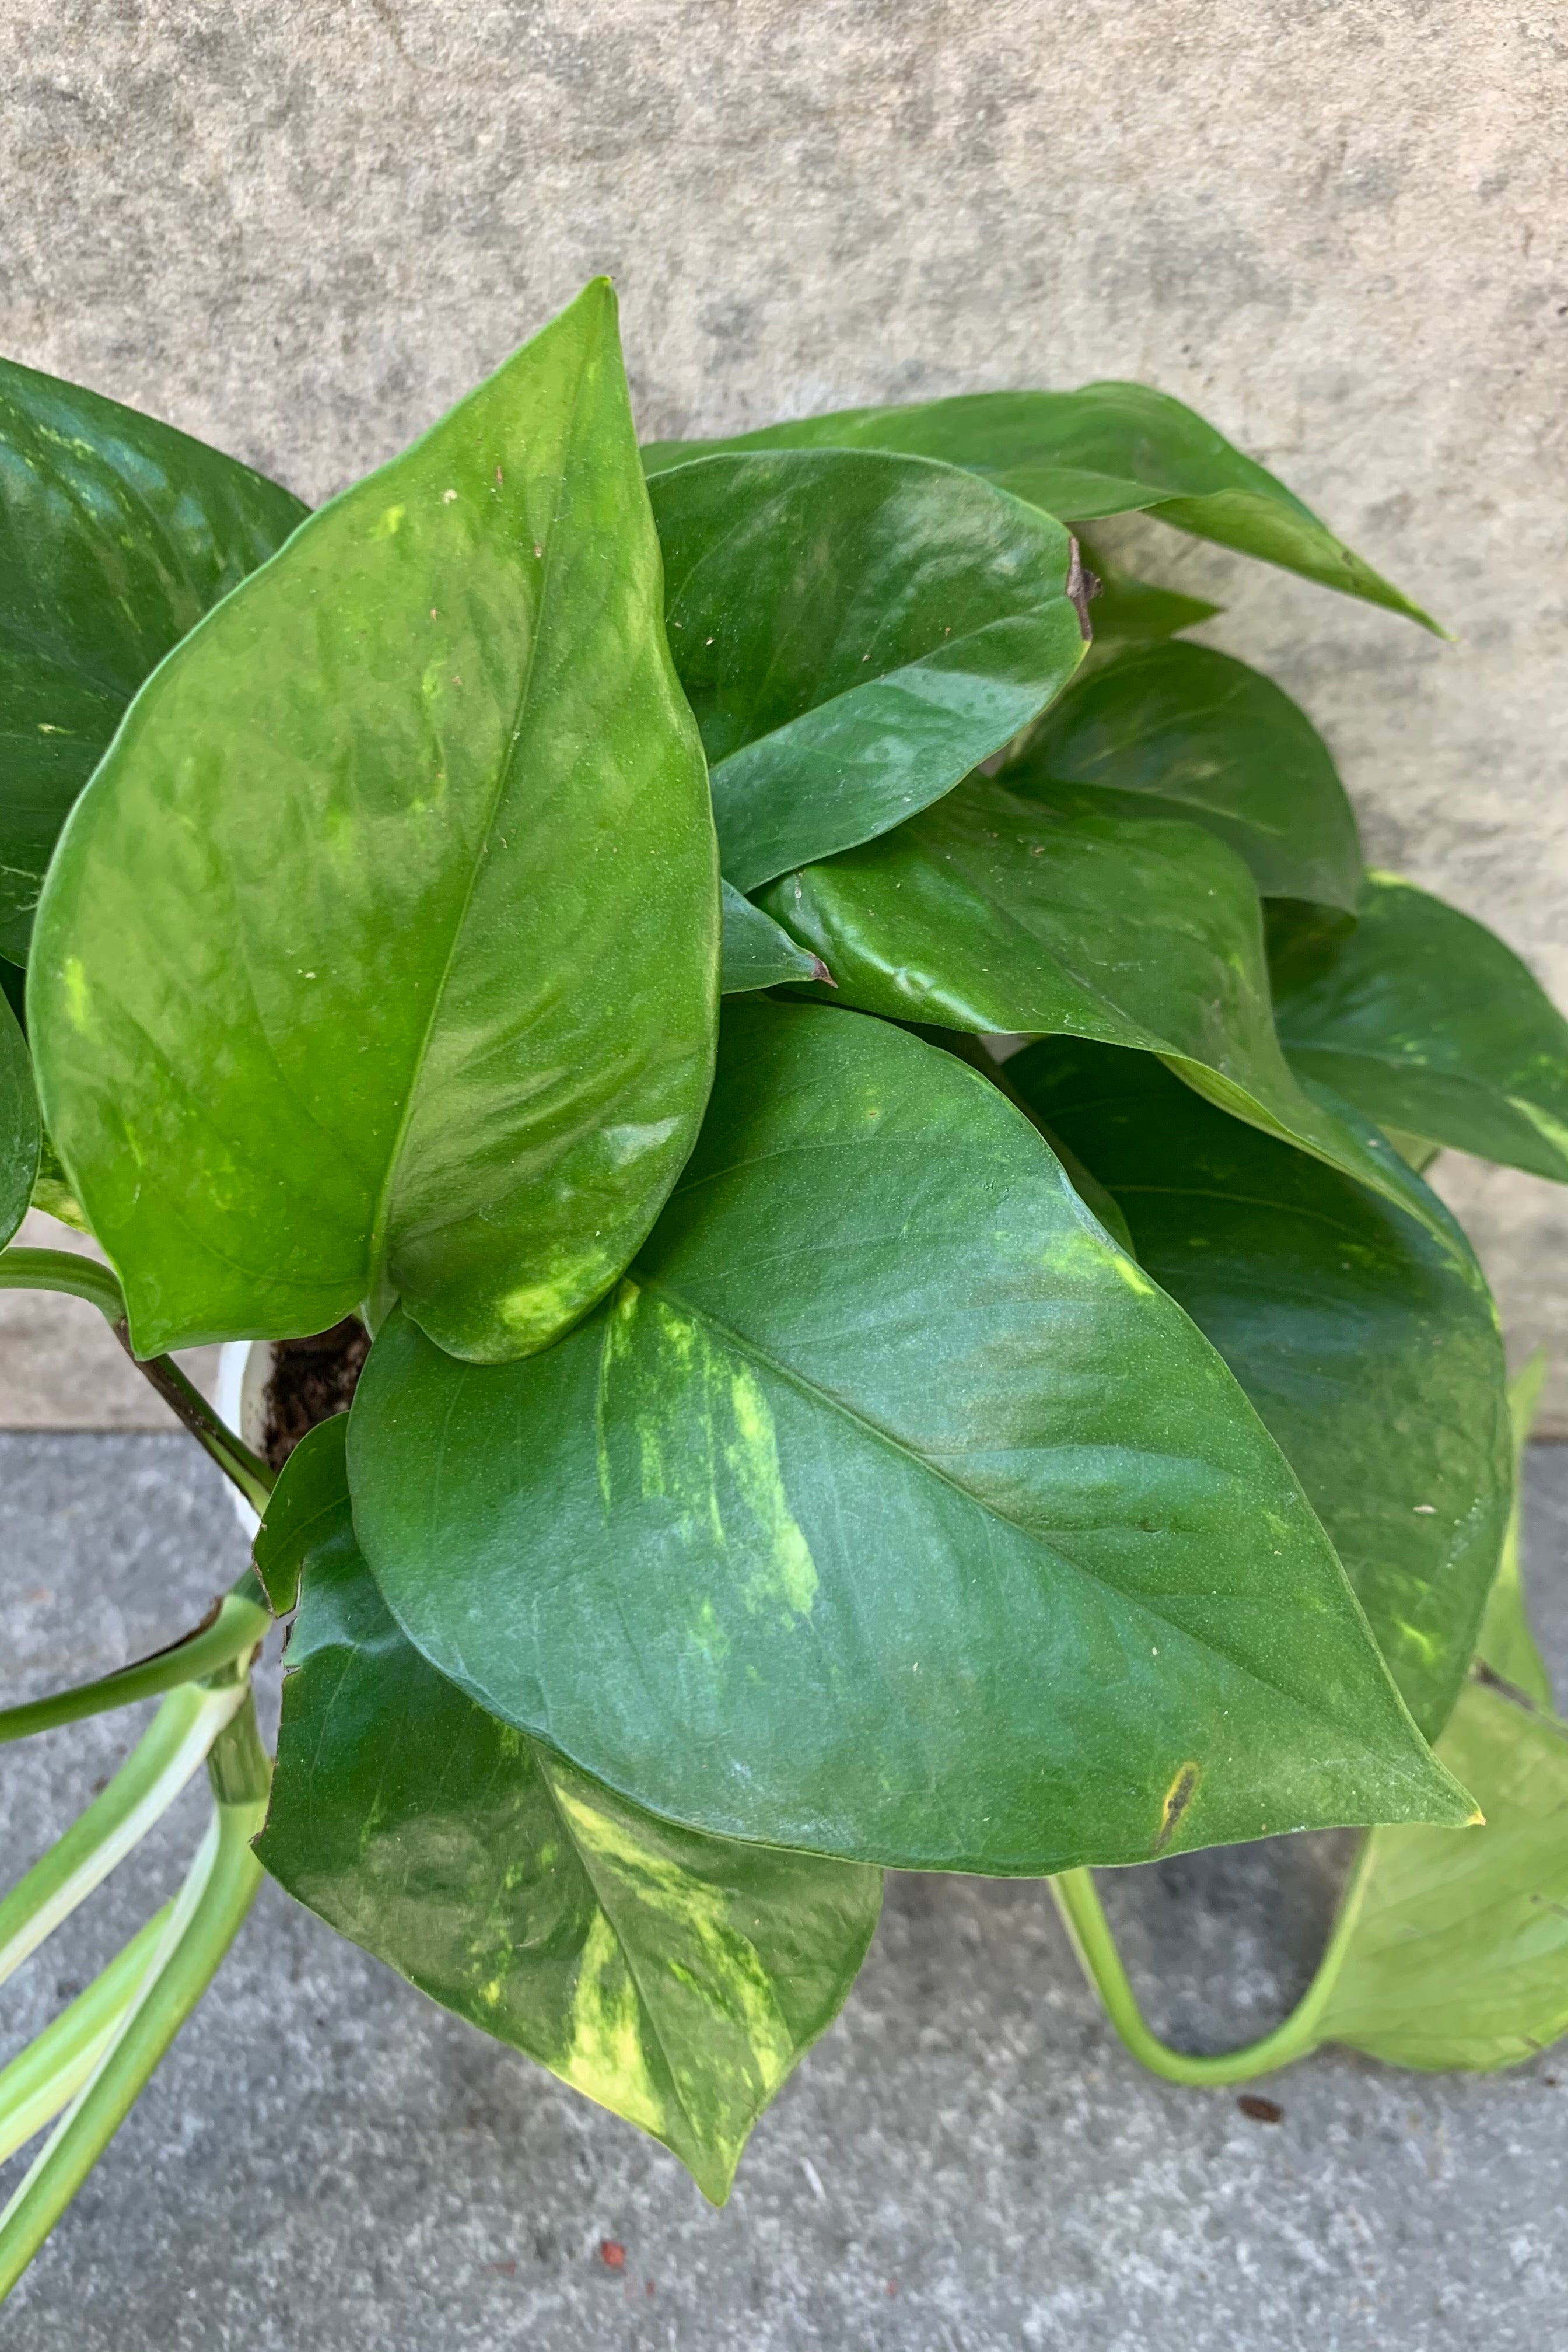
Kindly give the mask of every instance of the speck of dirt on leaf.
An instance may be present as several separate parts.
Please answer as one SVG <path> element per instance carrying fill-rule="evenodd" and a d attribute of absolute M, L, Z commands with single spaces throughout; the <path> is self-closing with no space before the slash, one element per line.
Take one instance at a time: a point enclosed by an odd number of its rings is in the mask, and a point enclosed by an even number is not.
<path fill-rule="evenodd" d="M 1279 2125 L 1284 2120 L 1284 2110 L 1279 2104 L 1267 2097 L 1252 2094 L 1244 2094 L 1238 2096 L 1237 2104 L 1241 2113 L 1250 2120 L 1268 2125 Z"/>

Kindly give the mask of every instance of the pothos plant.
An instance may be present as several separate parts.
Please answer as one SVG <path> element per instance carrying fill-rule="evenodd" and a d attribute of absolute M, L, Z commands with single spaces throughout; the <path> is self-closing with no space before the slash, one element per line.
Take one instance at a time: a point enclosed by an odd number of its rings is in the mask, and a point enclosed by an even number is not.
<path fill-rule="evenodd" d="M 1182 634 L 1213 608 L 1123 574 L 1094 541 L 1102 518 L 1137 511 L 1426 623 L 1276 479 L 1172 398 L 1122 383 L 848 412 L 721 441 L 637 447 L 609 288 L 600 281 L 411 448 L 315 513 L 240 465 L 101 398 L 12 365 L 0 379 L 0 781 L 4 1231 L 35 1201 L 93 1235 L 100 1255 L 10 1248 L 0 1280 L 89 1297 L 261 1517 L 253 1568 L 205 1624 L 148 1662 L 0 1717 L 6 1738 L 163 1694 L 126 1766 L 0 1906 L 0 1970 L 35 1950 L 206 1759 L 214 1826 L 172 1903 L 0 2078 L 0 2151 L 55 2126 L 0 2221 L 0 2287 L 21 2273 L 213 1974 L 264 1872 L 439 2001 L 660 2139 L 721 2200 L 752 2125 L 854 1981 L 889 1868 L 1047 1876 L 1114 2024 L 1139 2058 L 1179 2083 L 1240 2081 L 1333 2040 L 1414 2067 L 1506 2065 L 1568 2028 L 1568 1752 L 1521 1606 L 1509 1401 L 1496 1311 L 1468 1241 L 1417 1171 L 1443 1145 L 1568 1180 L 1568 1030 L 1514 955 L 1464 914 L 1363 862 L 1335 765 L 1307 717 L 1265 677 Z M 1311 1990 L 1266 2042 L 1215 2057 L 1165 2047 L 1140 2019 L 1091 1871 L 1331 1823 L 1368 1829 Z M 351 1412 L 316 1425 L 278 1475 L 189 1388 L 171 1350 L 320 1333 L 355 1315 L 374 1337 Z M 267 1627 L 292 1613 L 276 1761 L 257 1737 L 247 1676 Z"/>

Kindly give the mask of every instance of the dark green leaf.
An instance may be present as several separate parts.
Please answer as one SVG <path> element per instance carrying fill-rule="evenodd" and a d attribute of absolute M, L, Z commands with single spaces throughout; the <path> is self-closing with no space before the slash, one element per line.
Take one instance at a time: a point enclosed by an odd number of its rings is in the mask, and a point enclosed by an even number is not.
<path fill-rule="evenodd" d="M 1442 1728 L 1464 1677 L 1502 1542 L 1513 1486 L 1501 1339 L 1485 1280 L 1461 1233 L 1433 1202 L 1430 1231 L 1342 1176 L 1217 1112 L 1176 1082 L 1152 1056 L 1062 1040 L 1029 1047 L 1006 1064 L 1007 1079 L 1108 1187 L 1126 1215 L 1140 1264 L 1184 1307 L 1228 1363 L 1291 1465 L 1340 1555 L 1407 1705 L 1428 1738 Z"/>
<path fill-rule="evenodd" d="M 1034 1874 L 1357 1818 L 1465 1819 L 1468 1801 L 1430 1764 L 1296 1480 L 1209 1344 L 1089 1216 L 1034 1128 L 984 1079 L 898 1029 L 825 1009 L 752 1003 L 727 1008 L 713 1104 L 696 1152 L 653 1236 L 615 1298 L 547 1354 L 502 1370 L 460 1366 L 395 1315 L 377 1337 L 350 1416 L 349 1461 L 361 1544 L 409 1638 L 482 1704 L 653 1811 L 718 1833 L 909 1866 Z"/>
<path fill-rule="evenodd" d="M 1478 1656 L 1489 1672 L 1548 1713 L 1554 1707 L 1551 1680 L 1530 1625 L 1525 1599 L 1521 1552 L 1521 1498 L 1524 1451 L 1533 1424 L 1547 1369 L 1545 1353 L 1538 1351 L 1510 1382 L 1509 1398 L 1516 1469 L 1514 1496 L 1499 1569 L 1488 1602 L 1476 1645 Z"/>
<path fill-rule="evenodd" d="M 311 1559 L 289 1646 L 272 1804 L 257 1851 L 272 1875 L 345 1936 L 386 1960 L 427 1994 L 669 2146 L 711 2200 L 722 2202 L 749 2131 L 802 2053 L 833 2020 L 855 1978 L 878 1917 L 880 1875 L 864 1868 L 707 1838 L 644 1814 L 485 1713 L 431 1668 L 400 1635 L 353 1546 L 345 1497 L 340 1494 L 338 1540 Z"/>
<path fill-rule="evenodd" d="M 878 453 L 831 452 L 715 457 L 658 476 L 650 486 L 664 557 L 670 649 L 704 738 L 723 874 L 747 892 L 788 868 L 883 833 L 946 792 L 1024 728 L 1069 679 L 1085 651 L 1080 579 L 1068 533 L 1052 519 L 954 468 Z"/>
<path fill-rule="evenodd" d="M 720 954 L 716 857 L 701 752 L 665 647 L 658 550 L 637 463 L 610 289 L 602 280 L 410 450 L 306 522 L 281 556 L 214 612 L 149 681 L 64 834 L 40 910 L 29 1003 L 47 1118 L 64 1163 L 124 1284 L 139 1353 L 227 1335 L 298 1335 L 395 1295 L 444 1347 L 487 1360 L 542 1346 L 612 1282 L 649 1226 L 694 1138 L 709 1081 Z"/>
<path fill-rule="evenodd" d="M 1164 639 L 1216 615 L 1223 608 L 1123 572 L 1099 544 L 1079 532 L 1081 562 L 1099 585 L 1089 606 L 1094 649 L 1115 648 L 1126 644 Z"/>
<path fill-rule="evenodd" d="M 289 1454 L 271 1495 L 254 1541 L 253 1564 L 275 1615 L 284 1616 L 296 1607 L 302 1573 L 353 1550 L 353 1531 L 345 1506 L 347 1415 L 340 1412 L 310 1430 Z"/>
<path fill-rule="evenodd" d="M 1520 960 L 1483 926 L 1397 877 L 1376 873 L 1367 878 L 1354 929 L 1331 926 L 1300 908 L 1270 909 L 1269 950 L 1279 1032 L 1293 1064 L 1359 1106 L 1381 1125 L 1392 1124 L 1422 1138 L 1568 1182 L 1568 1024 Z"/>
<path fill-rule="evenodd" d="M 1321 583 L 1415 618 L 1431 629 L 1437 625 L 1344 545 L 1271 474 L 1237 450 L 1199 416 L 1174 399 L 1142 384 L 1101 381 L 1072 393 L 994 392 L 889 407 L 839 411 L 720 440 L 652 445 L 642 453 L 650 476 L 710 452 L 783 448 L 876 448 L 935 458 L 964 467 L 1057 516 L 1084 520 L 1143 509 L 1177 528 L 1295 571 Z"/>
<path fill-rule="evenodd" d="M 0 360 L 0 954 L 25 961 L 35 905 L 60 826 L 144 678 L 211 606 L 279 548 L 309 511 L 292 494 L 174 429 L 85 390 Z"/>
<path fill-rule="evenodd" d="M 0 997 L 0 1244 L 9 1241 L 26 1213 L 37 1171 L 40 1148 L 40 1126 L 28 1046 L 7 998 Z"/>
<path fill-rule="evenodd" d="M 1162 812 L 1191 819 L 1226 842 L 1246 861 L 1260 894 L 1319 901 L 1353 913 L 1363 877 L 1355 820 L 1329 751 L 1303 711 L 1267 677 L 1222 652 L 1174 642 L 1141 648 L 1105 662 L 1072 687 L 1037 722 L 1022 754 L 1000 772 L 1008 788 L 1028 797 L 1037 782 L 1093 787 L 1115 796 L 1106 805 L 1139 816 Z"/>
<path fill-rule="evenodd" d="M 1322 2022 L 1322 2036 L 1407 2068 L 1490 2071 L 1531 2058 L 1568 2030 L 1568 1728 L 1474 1682 L 1464 1689 L 1437 1752 L 1474 1791 L 1485 1814 L 1485 1827 L 1462 1832 L 1382 1828 L 1373 1833 L 1362 1864 L 1366 1874 L 1354 1936 Z"/>
<path fill-rule="evenodd" d="M 1040 784 L 1027 801 L 976 778 L 892 835 L 772 884 L 763 897 L 768 910 L 829 965 L 845 1003 L 891 1018 L 988 1032 L 1074 1034 L 1160 1054 L 1185 1082 L 1226 1109 L 1342 1169 L 1419 1217 L 1432 1215 L 1430 1198 L 1380 1136 L 1369 1139 L 1297 1084 L 1274 1036 L 1258 893 L 1240 858 L 1208 832 L 1181 821 L 1104 812 L 1097 794 Z"/>
<path fill-rule="evenodd" d="M 722 922 L 721 991 L 727 995 L 795 982 L 828 982 L 831 978 L 821 960 L 798 946 L 774 920 L 727 882 L 721 885 Z"/>

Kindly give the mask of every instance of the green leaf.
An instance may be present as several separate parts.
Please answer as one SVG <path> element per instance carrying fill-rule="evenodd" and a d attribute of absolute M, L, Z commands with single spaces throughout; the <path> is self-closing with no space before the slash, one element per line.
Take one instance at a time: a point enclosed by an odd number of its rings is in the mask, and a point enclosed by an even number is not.
<path fill-rule="evenodd" d="M 984 393 L 904 405 L 839 411 L 721 440 L 652 444 L 642 454 L 649 476 L 710 453 L 774 448 L 875 448 L 934 458 L 966 467 L 1056 516 L 1084 520 L 1142 509 L 1179 529 L 1288 568 L 1323 584 L 1407 615 L 1435 630 L 1438 625 L 1348 549 L 1276 478 L 1236 449 L 1200 416 L 1170 396 L 1141 384 L 1101 381 L 1068 394 L 1031 391 Z"/>
<path fill-rule="evenodd" d="M 10 1240 L 24 1218 L 30 1202 L 38 1167 L 41 1140 L 40 1125 L 28 1045 L 7 998 L 0 995 L 0 1246 Z"/>
<path fill-rule="evenodd" d="M 1497 1576 L 1489 1595 L 1476 1646 L 1478 1656 L 1490 1673 L 1548 1713 L 1554 1708 L 1551 1680 L 1529 1623 L 1522 1575 L 1521 1511 L 1524 1449 L 1530 1438 L 1548 1367 L 1544 1351 L 1536 1351 L 1509 1384 L 1509 1401 L 1516 1465 L 1513 1498 Z"/>
<path fill-rule="evenodd" d="M 1337 1173 L 1219 1113 L 1177 1083 L 1151 1055 L 1054 1040 L 1027 1049 L 1006 1063 L 1007 1080 L 1108 1187 L 1127 1218 L 1139 1263 L 1184 1307 L 1228 1364 L 1284 1453 L 1340 1555 L 1407 1706 L 1428 1738 L 1443 1727 L 1467 1671 L 1507 1524 L 1514 1481 L 1501 1340 L 1487 1284 L 1462 1234 L 1434 1202 L 1431 1231 Z"/>
<path fill-rule="evenodd" d="M 955 468 L 875 452 L 714 457 L 660 476 L 649 485 L 665 561 L 669 644 L 707 750 L 723 874 L 745 892 L 791 867 L 885 832 L 943 793 L 1028 724 L 1070 677 L 1085 651 L 1081 579 L 1070 537 L 1059 523 Z"/>
<path fill-rule="evenodd" d="M 1176 591 L 1142 581 L 1116 565 L 1097 541 L 1089 540 L 1080 530 L 1078 534 L 1081 562 L 1098 585 L 1089 606 L 1093 651 L 1165 638 L 1215 616 L 1223 608 Z"/>
<path fill-rule="evenodd" d="M 274 1613 L 281 1617 L 296 1608 L 302 1573 L 353 1550 L 353 1529 L 345 1508 L 347 1414 L 339 1412 L 310 1430 L 289 1454 L 268 1500 L 253 1544 L 253 1565 Z"/>
<path fill-rule="evenodd" d="M 460 1366 L 395 1314 L 373 1347 L 350 1420 L 349 1459 L 359 1540 L 398 1622 L 431 1662 L 487 1706 L 652 1811 L 720 1834 L 911 1867 L 1036 1874 L 1349 1819 L 1468 1817 L 1468 1802 L 1429 1761 L 1296 1481 L 1209 1344 L 1091 1218 L 1030 1123 L 974 1072 L 891 1026 L 813 1008 L 752 1003 L 726 1009 L 714 1099 L 696 1154 L 619 1294 L 546 1355 L 499 1371 Z"/>
<path fill-rule="evenodd" d="M 831 982 L 831 976 L 820 959 L 799 947 L 780 926 L 726 881 L 721 886 L 722 921 L 721 992 L 728 995 L 794 982 Z"/>
<path fill-rule="evenodd" d="M 1430 1197 L 1382 1139 L 1348 1126 L 1331 1106 L 1307 1095 L 1285 1062 L 1273 1030 L 1258 898 L 1241 859 L 1208 832 L 1179 821 L 1105 812 L 1097 794 L 1038 783 L 1027 800 L 974 778 L 893 835 L 779 880 L 763 895 L 768 911 L 830 966 L 844 1003 L 891 1018 L 991 1033 L 1069 1034 L 1160 1054 L 1186 1083 L 1230 1112 L 1338 1167 L 1424 1220 L 1435 1215 Z"/>
<path fill-rule="evenodd" d="M 687 2165 L 710 2200 L 723 2201 L 749 2131 L 805 2050 L 832 2022 L 856 1976 L 879 1916 L 880 1874 L 868 1869 L 715 1840 L 651 1819 L 487 1714 L 431 1668 L 400 1635 L 353 1546 L 345 1496 L 340 1488 L 340 1537 L 311 1559 L 289 1649 L 272 1804 L 257 1850 L 267 1869 L 303 1903 L 440 2002 L 662 2141 Z"/>
<path fill-rule="evenodd" d="M 1381 1125 L 1394 1124 L 1424 1139 L 1568 1182 L 1568 1024 L 1520 960 L 1488 929 L 1395 876 L 1369 875 L 1353 930 L 1332 926 L 1300 908 L 1270 909 L 1269 950 L 1279 1032 L 1293 1064 L 1359 1106 Z"/>
<path fill-rule="evenodd" d="M 144 678 L 207 610 L 279 548 L 310 510 L 287 490 L 176 430 L 86 390 L 0 360 L 0 955 L 25 962 L 35 907 L 58 830 Z"/>
<path fill-rule="evenodd" d="M 694 1138 L 709 1083 L 720 949 L 715 850 L 700 749 L 666 652 L 658 544 L 637 464 L 610 289 L 601 280 L 411 449 L 308 520 L 279 556 L 210 615 L 149 681 L 65 831 L 40 909 L 28 1000 L 47 1121 L 93 1228 L 124 1278 L 135 1348 L 144 1354 L 222 1336 L 293 1336 L 395 1295 L 442 1346 L 485 1361 L 542 1347 L 612 1283 L 650 1224 Z"/>
<path fill-rule="evenodd" d="M 1568 1728 L 1478 1682 L 1465 1687 L 1437 1752 L 1474 1791 L 1485 1813 L 1485 1827 L 1464 1832 L 1379 1828 L 1367 1843 L 1359 1919 L 1322 2022 L 1322 2036 L 1405 2068 L 1490 2070 L 1528 2060 L 1568 2031 Z"/>
<path fill-rule="evenodd" d="M 1317 901 L 1354 912 L 1363 874 L 1354 816 L 1329 751 L 1304 712 L 1267 677 L 1211 648 L 1174 643 L 1138 648 L 1104 663 L 1072 687 L 1032 729 L 1026 750 L 999 772 L 1008 788 L 1026 797 L 1041 782 L 1091 787 L 1114 796 L 1105 805 L 1134 816 L 1165 813 L 1197 823 L 1227 843 L 1247 865 L 1260 895 Z"/>

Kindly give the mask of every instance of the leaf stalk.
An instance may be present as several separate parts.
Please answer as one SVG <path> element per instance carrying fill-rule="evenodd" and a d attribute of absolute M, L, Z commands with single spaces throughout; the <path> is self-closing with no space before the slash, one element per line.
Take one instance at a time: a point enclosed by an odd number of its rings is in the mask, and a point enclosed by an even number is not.
<path fill-rule="evenodd" d="M 1080 1867 L 1051 1877 L 1051 1890 L 1083 1973 L 1100 2000 L 1111 2025 L 1129 2053 L 1151 2072 L 1167 2081 L 1188 2086 L 1222 2086 L 1279 2070 L 1310 2053 L 1319 2045 L 1319 2032 L 1360 1914 L 1369 1875 L 1371 1839 L 1364 1841 L 1341 1901 L 1330 1937 L 1309 1989 L 1289 2016 L 1268 2035 L 1239 2049 L 1210 2055 L 1178 2052 L 1153 2033 L 1142 2016 L 1095 1886 L 1092 1871 Z"/>
<path fill-rule="evenodd" d="M 169 1355 L 138 1359 L 132 1347 L 124 1297 L 113 1269 L 74 1253 L 12 1247 L 0 1252 L 0 1288 L 41 1290 L 81 1298 L 100 1308 L 132 1363 L 258 1513 L 264 1512 L 276 1475 L 224 1423 Z"/>

